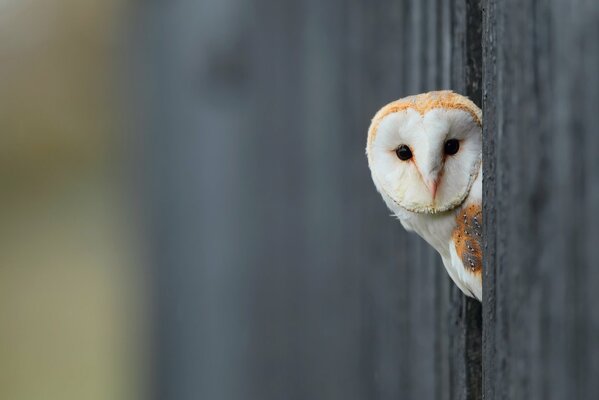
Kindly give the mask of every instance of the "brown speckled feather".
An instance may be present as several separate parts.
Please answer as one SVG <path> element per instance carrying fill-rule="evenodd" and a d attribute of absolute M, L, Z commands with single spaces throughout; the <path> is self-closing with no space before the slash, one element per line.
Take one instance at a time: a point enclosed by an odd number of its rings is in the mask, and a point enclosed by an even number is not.
<path fill-rule="evenodd" d="M 465 268 L 470 272 L 480 277 L 482 272 L 482 214 L 481 205 L 477 204 L 473 204 L 466 207 L 457 214 L 456 218 L 457 226 L 453 232 L 452 237 L 456 247 L 456 251 L 463 263 Z"/>

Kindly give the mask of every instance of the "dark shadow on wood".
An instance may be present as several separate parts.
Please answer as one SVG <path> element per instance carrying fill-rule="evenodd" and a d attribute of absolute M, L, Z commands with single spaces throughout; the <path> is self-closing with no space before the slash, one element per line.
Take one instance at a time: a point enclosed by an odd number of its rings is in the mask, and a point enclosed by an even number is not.
<path fill-rule="evenodd" d="M 453 71 L 452 76 L 454 83 L 453 87 L 460 92 L 465 94 L 482 108 L 482 9 L 481 0 L 455 0 L 453 6 L 454 10 L 454 20 L 452 25 L 454 29 Z M 455 399 L 482 400 L 482 310 L 481 303 L 476 300 L 464 296 L 455 288 L 458 298 L 453 309 L 457 314 L 456 320 L 459 328 L 454 334 L 458 342 L 456 346 L 455 357 L 462 360 L 463 365 L 455 371 L 459 374 L 454 379 L 457 391 Z"/>

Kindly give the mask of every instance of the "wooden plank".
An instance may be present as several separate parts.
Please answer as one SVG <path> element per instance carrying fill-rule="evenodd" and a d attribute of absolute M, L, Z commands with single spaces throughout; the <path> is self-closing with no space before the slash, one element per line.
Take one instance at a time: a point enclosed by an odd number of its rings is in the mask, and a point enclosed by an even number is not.
<path fill-rule="evenodd" d="M 595 2 L 572 2 L 556 0 L 551 2 L 519 1 L 495 2 L 486 0 L 485 47 L 485 181 L 487 236 L 485 275 L 485 397 L 489 399 L 540 399 L 595 398 L 599 392 L 597 377 L 599 373 L 599 334 L 594 289 L 599 283 L 599 274 L 596 267 L 599 218 L 594 210 L 599 198 L 597 154 L 599 143 L 596 132 L 599 104 L 599 49 L 594 38 L 599 37 L 599 4 Z"/>
<path fill-rule="evenodd" d="M 484 241 L 483 274 L 483 393 L 484 399 L 495 399 L 497 378 L 498 360 L 496 350 L 496 284 L 495 280 L 496 266 L 496 256 L 497 224 L 496 219 L 497 197 L 497 178 L 498 174 L 496 170 L 497 148 L 496 142 L 497 124 L 497 49 L 496 30 L 499 29 L 496 20 L 497 13 L 495 0 L 483 0 L 483 32 L 482 36 L 483 58 L 483 72 L 482 103 L 484 119 L 483 132 L 483 233 Z"/>

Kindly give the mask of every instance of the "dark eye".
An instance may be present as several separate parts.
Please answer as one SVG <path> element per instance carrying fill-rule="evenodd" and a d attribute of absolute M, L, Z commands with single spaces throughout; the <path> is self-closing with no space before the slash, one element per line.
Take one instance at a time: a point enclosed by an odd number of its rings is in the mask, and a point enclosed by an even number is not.
<path fill-rule="evenodd" d="M 445 154 L 449 155 L 453 155 L 457 153 L 459 149 L 459 141 L 455 139 L 450 139 L 445 142 L 444 149 Z"/>
<path fill-rule="evenodd" d="M 405 161 L 410 159 L 411 157 L 412 159 L 412 153 L 410 149 L 407 145 L 400 145 L 396 150 L 397 157 L 401 160 Z"/>

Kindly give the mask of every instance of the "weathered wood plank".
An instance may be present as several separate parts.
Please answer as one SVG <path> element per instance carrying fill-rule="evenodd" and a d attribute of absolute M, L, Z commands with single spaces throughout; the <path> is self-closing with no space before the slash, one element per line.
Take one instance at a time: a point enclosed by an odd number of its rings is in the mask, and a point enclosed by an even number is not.
<path fill-rule="evenodd" d="M 525 1 L 485 2 L 485 184 L 486 257 L 485 272 L 485 399 L 595 399 L 599 390 L 599 327 L 594 295 L 599 282 L 597 251 L 599 218 L 594 210 L 599 202 L 598 134 L 599 104 L 599 45 L 599 2 L 554 0 L 547 2 Z"/>

